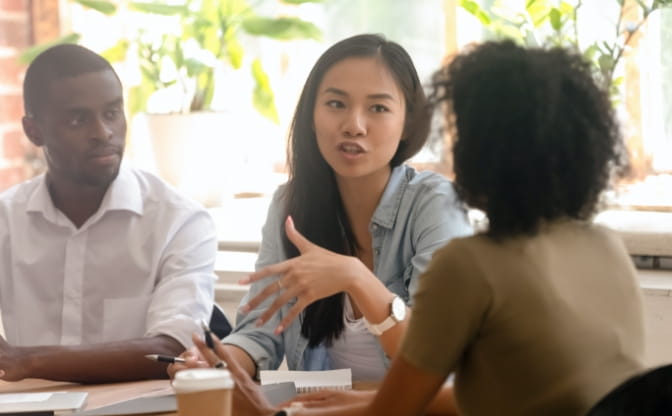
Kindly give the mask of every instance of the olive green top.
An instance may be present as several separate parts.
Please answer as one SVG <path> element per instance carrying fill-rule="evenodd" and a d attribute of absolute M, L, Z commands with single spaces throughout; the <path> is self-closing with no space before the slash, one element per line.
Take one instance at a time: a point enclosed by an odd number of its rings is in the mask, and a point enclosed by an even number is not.
<path fill-rule="evenodd" d="M 455 239 L 436 252 L 426 272 L 421 276 L 408 331 L 400 354 L 409 362 L 420 369 L 446 376 L 455 370 L 455 391 L 458 404 L 464 415 L 560 415 L 564 416 L 583 415 L 610 390 L 643 368 L 644 332 L 642 297 L 632 262 L 619 238 L 604 227 L 577 221 L 564 220 L 545 225 L 535 236 L 518 237 L 498 242 L 484 235 Z"/>

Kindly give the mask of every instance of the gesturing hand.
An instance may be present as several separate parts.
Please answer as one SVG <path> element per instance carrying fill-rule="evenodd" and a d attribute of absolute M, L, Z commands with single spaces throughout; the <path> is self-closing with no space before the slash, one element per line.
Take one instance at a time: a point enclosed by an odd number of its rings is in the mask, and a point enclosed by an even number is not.
<path fill-rule="evenodd" d="M 308 240 L 295 229 L 292 219 L 288 217 L 285 223 L 285 230 L 288 238 L 297 248 L 300 255 L 294 258 L 261 269 L 239 282 L 245 284 L 268 278 L 275 275 L 279 275 L 278 279 L 269 284 L 256 296 L 247 303 L 241 310 L 246 313 L 255 308 L 270 296 L 277 294 L 276 299 L 260 317 L 257 321 L 257 325 L 261 325 L 273 316 L 283 305 L 295 299 L 297 300 L 275 330 L 276 335 L 282 332 L 307 306 L 315 301 L 349 289 L 355 281 L 363 276 L 369 275 L 375 279 L 371 272 L 358 258 L 335 253 L 318 246 Z"/>

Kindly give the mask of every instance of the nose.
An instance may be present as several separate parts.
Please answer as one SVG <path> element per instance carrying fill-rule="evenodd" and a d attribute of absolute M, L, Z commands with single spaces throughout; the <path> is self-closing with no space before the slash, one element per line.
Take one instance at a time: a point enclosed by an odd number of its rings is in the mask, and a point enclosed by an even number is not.
<path fill-rule="evenodd" d="M 103 140 L 110 140 L 113 136 L 113 129 L 110 122 L 106 120 L 102 117 L 97 117 L 94 121 L 92 126 L 91 133 L 91 137 L 96 139 Z"/>
<path fill-rule="evenodd" d="M 347 137 L 354 137 L 363 136 L 366 134 L 367 128 L 366 117 L 359 109 L 354 109 L 348 112 L 342 126 L 343 131 L 343 135 Z"/>

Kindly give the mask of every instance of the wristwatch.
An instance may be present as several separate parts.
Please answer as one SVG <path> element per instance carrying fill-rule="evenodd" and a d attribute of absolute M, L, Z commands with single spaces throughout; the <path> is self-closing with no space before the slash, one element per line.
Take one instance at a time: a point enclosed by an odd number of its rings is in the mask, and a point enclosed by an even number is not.
<path fill-rule="evenodd" d="M 390 303 L 390 315 L 383 321 L 377 324 L 371 324 L 365 318 L 364 321 L 369 331 L 374 335 L 379 336 L 405 319 L 406 311 L 406 304 L 399 296 L 395 296 Z"/>
<path fill-rule="evenodd" d="M 275 413 L 274 416 L 292 416 L 296 415 L 299 410 L 304 408 L 303 403 L 301 402 L 292 402 L 290 406 L 291 407 L 285 407 Z"/>

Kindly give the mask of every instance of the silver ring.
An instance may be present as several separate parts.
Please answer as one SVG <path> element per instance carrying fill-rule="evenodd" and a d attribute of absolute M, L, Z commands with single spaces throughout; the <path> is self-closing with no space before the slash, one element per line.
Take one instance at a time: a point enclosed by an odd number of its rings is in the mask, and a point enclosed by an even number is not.
<path fill-rule="evenodd" d="M 215 363 L 214 367 L 218 369 L 222 369 L 227 368 L 227 364 L 224 361 L 220 360 L 219 361 Z"/>
<path fill-rule="evenodd" d="M 277 283 L 278 288 L 281 290 L 285 289 L 284 288 L 282 284 L 280 279 L 276 281 Z"/>

